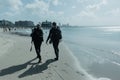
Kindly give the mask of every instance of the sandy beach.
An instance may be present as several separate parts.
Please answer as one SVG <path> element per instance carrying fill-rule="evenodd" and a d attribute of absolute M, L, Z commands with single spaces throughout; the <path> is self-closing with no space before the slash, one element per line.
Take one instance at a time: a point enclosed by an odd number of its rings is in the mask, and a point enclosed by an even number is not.
<path fill-rule="evenodd" d="M 45 39 L 42 45 L 41 52 L 42 59 L 42 63 L 37 64 L 38 60 L 37 58 L 36 60 L 36 54 L 34 49 L 34 45 L 32 48 L 33 48 L 31 52 L 30 51 L 31 42 L 31 38 L 29 37 L 14 35 L 6 33 L 0 32 L 0 80 L 90 80 L 90 77 L 82 70 L 78 69 L 78 64 L 77 64 L 75 59 L 72 54 L 71 54 L 69 49 L 65 46 L 64 42 L 61 42 L 59 47 L 60 49 L 60 58 L 58 61 L 54 61 L 55 56 L 52 45 L 48 44 L 50 45 L 45 44 Z"/>

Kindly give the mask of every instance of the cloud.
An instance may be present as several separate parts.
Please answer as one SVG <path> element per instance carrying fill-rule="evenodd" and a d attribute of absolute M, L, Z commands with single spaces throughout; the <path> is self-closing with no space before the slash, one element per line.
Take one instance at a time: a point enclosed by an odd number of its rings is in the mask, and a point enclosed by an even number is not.
<path fill-rule="evenodd" d="M 108 2 L 108 0 L 102 0 L 101 4 L 102 4 L 106 5 Z"/>
<path fill-rule="evenodd" d="M 51 19 L 56 18 L 60 18 L 57 16 L 60 16 L 64 14 L 64 12 L 62 11 L 56 11 L 56 12 L 52 10 L 50 10 L 50 8 L 51 4 L 48 2 L 47 2 L 40 0 L 36 0 L 32 3 L 30 3 L 25 6 L 25 8 L 24 12 L 28 12 L 29 13 L 30 12 L 33 16 L 37 16 L 45 19 L 48 19 L 53 18 Z"/>
<path fill-rule="evenodd" d="M 45 1 L 40 0 L 36 0 L 32 3 L 28 3 L 25 7 L 27 11 L 29 10 L 31 12 L 37 14 L 43 14 L 47 12 L 48 12 L 49 6 L 49 4 L 44 2 Z"/>
<path fill-rule="evenodd" d="M 82 4 L 82 6 L 80 7 L 83 7 L 78 10 L 82 10 L 80 11 L 73 16 L 69 17 L 69 19 L 67 19 L 67 21 L 75 25 L 91 25 L 98 24 L 98 25 L 103 23 L 103 24 L 105 23 L 101 20 L 105 18 L 100 18 L 100 13 L 101 15 L 100 11 L 101 11 L 103 15 L 104 12 L 102 11 L 105 7 L 106 6 L 108 5 L 108 1 L 106 0 L 101 0 L 97 1 L 95 0 L 92 2 L 89 0 L 78 0 L 76 1 Z M 76 9 L 78 9 L 78 8 L 77 6 Z M 86 2 L 88 3 L 85 3 Z"/>
<path fill-rule="evenodd" d="M 31 19 L 35 22 L 47 20 L 52 21 L 62 21 L 63 19 L 64 11 L 58 11 L 60 10 L 57 11 L 51 10 L 50 6 L 52 5 L 50 1 L 48 2 L 43 1 L 45 0 L 34 0 L 33 2 L 29 3 L 28 2 L 25 6 L 24 4 L 24 9 L 22 10 L 21 15 L 23 18 L 23 19 L 27 18 L 25 19 Z"/>
<path fill-rule="evenodd" d="M 13 19 L 15 17 L 15 15 L 20 13 L 23 6 L 23 4 L 21 0 L 2 0 L 1 2 L 0 0 L 1 7 L 0 5 L 1 11 L 0 12 L 1 12 L 0 16 L 2 16 L 2 18 L 6 19 L 10 19 L 12 17 Z M 13 17 L 13 16 L 14 16 L 14 17 Z"/>
<path fill-rule="evenodd" d="M 78 3 L 82 3 L 87 2 L 90 0 L 77 0 Z"/>
<path fill-rule="evenodd" d="M 116 8 L 108 12 L 107 13 L 106 15 L 110 15 L 109 14 L 113 16 L 120 16 L 120 8 Z"/>
<path fill-rule="evenodd" d="M 102 0 L 100 3 L 91 5 L 89 5 L 85 8 L 89 11 L 90 10 L 91 11 L 92 9 L 93 12 L 98 10 L 101 9 L 102 6 L 107 4 L 107 0 Z"/>
<path fill-rule="evenodd" d="M 90 5 L 89 5 L 84 9 L 86 10 L 81 11 L 80 14 L 82 16 L 90 16 L 88 17 L 92 16 L 90 17 L 95 17 L 98 10 L 99 11 L 100 10 L 102 6 L 107 4 L 107 0 L 100 0 L 102 1 L 96 4 Z"/>
<path fill-rule="evenodd" d="M 59 1 L 60 0 L 52 0 L 52 2 L 54 6 L 58 6 L 60 4 Z"/>
<path fill-rule="evenodd" d="M 0 15 L 2 19 L 8 19 L 13 21 L 18 20 L 31 20 L 35 22 L 47 20 L 51 21 L 55 21 L 63 23 L 68 23 L 76 25 L 81 25 L 81 24 L 85 25 L 87 23 L 88 25 L 93 23 L 97 24 L 99 22 L 104 23 L 106 20 L 106 23 L 109 23 L 110 18 L 111 20 L 112 23 L 113 19 L 111 18 L 114 18 L 114 21 L 119 18 L 120 10 L 119 6 L 116 5 L 116 3 L 114 7 L 112 1 L 109 1 L 109 4 L 108 1 L 108 0 L 75 0 L 76 1 L 70 0 L 29 0 L 31 1 L 23 0 L 1 0 L 0 3 L 0 9 L 1 9 L 0 13 L 1 13 Z M 110 16 L 112 17 L 109 18 L 109 16 Z M 110 10 L 112 11 L 107 11 Z M 69 1 L 69 5 L 68 3 Z M 112 9 L 113 8 L 115 9 Z M 104 14 L 105 13 L 107 14 Z"/>
<path fill-rule="evenodd" d="M 76 7 L 77 6 L 72 6 L 72 9 L 75 9 Z"/>
<path fill-rule="evenodd" d="M 58 13 L 59 15 L 63 15 L 65 13 L 63 11 L 59 11 Z"/>
<path fill-rule="evenodd" d="M 10 6 L 11 10 L 15 11 L 19 11 L 20 9 L 23 5 L 22 1 L 20 0 L 8 0 L 8 2 Z"/>
<path fill-rule="evenodd" d="M 89 12 L 91 11 L 85 12 L 87 11 L 83 11 L 78 15 L 81 17 L 87 17 L 96 18 L 96 16 L 94 12 Z"/>
<path fill-rule="evenodd" d="M 20 9 L 23 5 L 22 1 L 20 0 L 1 0 L 0 3 L 0 7 L 4 13 L 4 11 L 9 11 L 11 10 L 12 11 L 19 11 Z"/>
<path fill-rule="evenodd" d="M 120 8 L 117 8 L 111 12 L 112 14 L 116 16 L 120 15 Z"/>

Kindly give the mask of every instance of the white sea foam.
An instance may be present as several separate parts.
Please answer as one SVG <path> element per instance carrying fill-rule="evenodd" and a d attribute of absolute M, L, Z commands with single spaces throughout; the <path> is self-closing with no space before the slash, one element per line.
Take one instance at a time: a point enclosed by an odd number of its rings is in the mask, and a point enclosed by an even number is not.
<path fill-rule="evenodd" d="M 113 32 L 120 32 L 120 26 L 112 26 L 108 27 L 96 27 L 94 28 L 98 28 L 104 31 Z"/>
<path fill-rule="evenodd" d="M 72 52 L 66 45 L 64 45 L 69 52 L 72 57 L 73 57 L 75 61 L 73 62 L 75 62 L 75 66 L 73 67 L 76 67 L 76 71 L 79 71 L 83 73 L 81 74 L 83 74 L 88 78 L 85 80 L 111 80 L 111 79 L 103 77 L 99 78 L 97 78 L 94 76 L 93 76 L 86 71 L 81 65 L 77 58 Z M 65 43 L 64 42 L 64 44 L 65 44 Z"/>
<path fill-rule="evenodd" d="M 85 71 L 80 65 L 80 64 L 75 56 L 69 48 L 65 45 L 64 45 L 66 48 L 68 52 L 69 50 L 70 55 L 74 58 L 75 62 L 74 60 L 75 64 L 74 68 L 75 66 L 76 68 L 76 70 L 82 72 L 86 77 L 87 75 L 88 79 L 93 80 L 94 78 Z M 64 42 L 64 44 L 65 44 L 65 43 Z"/>
<path fill-rule="evenodd" d="M 100 79 L 96 79 L 99 80 L 112 80 L 108 78 L 98 78 Z"/>

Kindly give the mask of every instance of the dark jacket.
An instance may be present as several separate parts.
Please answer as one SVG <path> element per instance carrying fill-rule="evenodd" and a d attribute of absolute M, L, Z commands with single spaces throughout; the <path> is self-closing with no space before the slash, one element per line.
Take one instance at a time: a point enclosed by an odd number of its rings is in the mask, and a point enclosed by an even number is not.
<path fill-rule="evenodd" d="M 51 42 L 54 42 L 55 40 L 55 42 L 60 40 L 61 38 L 62 40 L 62 36 L 61 31 L 59 27 L 52 27 L 50 30 L 49 35 L 47 39 L 48 42 L 49 38 Z"/>
<path fill-rule="evenodd" d="M 37 40 L 37 42 L 42 41 L 43 41 L 43 33 L 42 29 L 34 29 L 32 33 L 31 32 L 32 41 L 36 42 Z"/>

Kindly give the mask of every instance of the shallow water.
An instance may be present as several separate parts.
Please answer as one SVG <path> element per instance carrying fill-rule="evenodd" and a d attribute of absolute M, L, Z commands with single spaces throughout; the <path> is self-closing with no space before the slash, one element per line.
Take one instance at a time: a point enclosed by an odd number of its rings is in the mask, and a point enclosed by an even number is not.
<path fill-rule="evenodd" d="M 71 49 L 73 53 L 78 59 L 83 68 L 90 74 L 98 78 L 102 78 L 103 77 L 108 78 L 112 80 L 116 80 L 120 79 L 120 75 L 119 77 L 120 71 L 120 47 L 119 49 L 120 43 L 120 29 L 118 25 L 118 27 L 114 27 L 114 26 L 112 27 L 88 27 L 70 28 L 68 29 L 64 28 L 63 31 L 63 35 L 65 40 L 64 41 L 68 44 L 70 49 Z"/>

